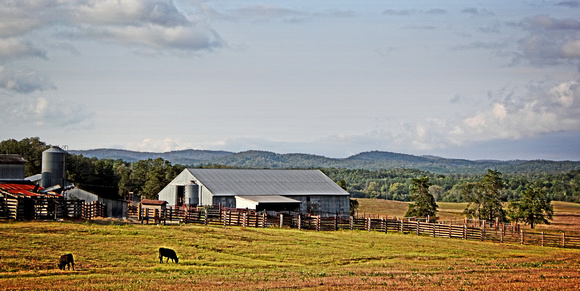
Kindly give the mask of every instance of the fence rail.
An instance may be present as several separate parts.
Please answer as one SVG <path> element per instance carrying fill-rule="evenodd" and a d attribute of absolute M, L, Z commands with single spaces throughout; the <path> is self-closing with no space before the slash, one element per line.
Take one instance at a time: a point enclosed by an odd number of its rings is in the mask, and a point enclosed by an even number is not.
<path fill-rule="evenodd" d="M 97 217 L 106 217 L 105 205 L 100 202 L 86 203 L 82 200 L 66 200 L 61 197 L 36 197 L 32 198 L 26 197 L 0 197 L 0 217 L 4 217 L 9 219 L 22 220 L 45 219 L 72 218 L 84 218 L 91 219 Z"/>
<path fill-rule="evenodd" d="M 580 236 L 573 236 L 562 234 L 535 232 L 529 232 L 521 230 L 518 225 L 478 221 L 459 220 L 454 223 L 450 221 L 446 224 L 438 222 L 434 223 L 428 222 L 428 219 L 416 219 L 356 217 L 326 217 L 301 215 L 297 213 L 278 213 L 274 215 L 269 215 L 264 212 L 258 212 L 254 210 L 217 207 L 174 209 L 170 208 L 156 213 L 150 212 L 141 214 L 145 222 L 155 218 L 158 223 L 174 222 L 185 223 L 195 223 L 209 225 L 235 226 L 261 228 L 265 227 L 292 228 L 303 230 L 328 231 L 347 230 L 358 230 L 387 232 L 399 232 L 418 235 L 454 239 L 489 241 L 500 243 L 515 243 L 525 245 L 531 245 L 573 248 L 580 248 Z M 460 221 L 466 222 L 459 225 Z"/>

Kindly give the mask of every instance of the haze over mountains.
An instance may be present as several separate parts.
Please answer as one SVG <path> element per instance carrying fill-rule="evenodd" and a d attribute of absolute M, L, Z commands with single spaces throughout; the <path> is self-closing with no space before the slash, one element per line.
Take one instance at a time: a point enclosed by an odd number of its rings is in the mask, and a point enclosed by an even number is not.
<path fill-rule="evenodd" d="M 225 151 L 193 150 L 183 150 L 159 153 L 149 152 L 140 152 L 116 149 L 95 149 L 91 150 L 71 150 L 70 153 L 101 159 L 119 159 L 129 162 L 135 162 L 141 160 L 161 158 L 172 163 L 195 167 L 199 166 L 216 165 L 244 168 L 332 168 L 365 169 L 369 170 L 402 168 L 411 169 L 416 169 L 443 174 L 473 174 L 482 173 L 489 169 L 496 169 L 504 173 L 527 172 L 566 172 L 571 170 L 580 169 L 580 161 L 514 160 L 510 161 L 482 160 L 475 161 L 462 159 L 450 159 L 433 156 L 420 156 L 380 151 L 364 152 L 343 159 L 329 158 L 322 156 L 307 154 L 280 154 L 264 151 L 246 151 L 237 153 Z"/>

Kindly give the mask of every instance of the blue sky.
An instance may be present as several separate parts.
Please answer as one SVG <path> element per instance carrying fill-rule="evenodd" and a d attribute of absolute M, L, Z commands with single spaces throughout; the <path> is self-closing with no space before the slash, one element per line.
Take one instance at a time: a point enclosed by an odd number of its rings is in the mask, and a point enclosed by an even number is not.
<path fill-rule="evenodd" d="M 218 1 L 54 0 L 38 1 L 0 1 L 0 140 L 38 136 L 45 142 L 74 149 L 115 148 L 144 151 L 195 149 L 241 151 L 253 149 L 287 153 L 308 153 L 340 158 L 365 151 L 375 150 L 470 159 L 529 159 L 580 160 L 580 1 Z"/>

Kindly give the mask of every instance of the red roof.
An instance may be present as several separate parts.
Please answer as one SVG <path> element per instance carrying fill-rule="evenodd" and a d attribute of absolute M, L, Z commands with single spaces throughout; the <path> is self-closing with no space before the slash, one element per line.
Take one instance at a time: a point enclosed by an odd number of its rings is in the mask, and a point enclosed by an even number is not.
<path fill-rule="evenodd" d="M 16 183 L 6 182 L 4 183 L 0 183 L 0 192 L 6 192 L 10 194 L 17 195 L 19 194 L 27 196 L 44 196 L 47 194 L 38 193 L 39 190 L 44 189 L 38 185 L 37 192 L 34 191 L 37 185 L 33 183 Z M 51 193 L 51 196 L 62 196 L 60 195 Z"/>

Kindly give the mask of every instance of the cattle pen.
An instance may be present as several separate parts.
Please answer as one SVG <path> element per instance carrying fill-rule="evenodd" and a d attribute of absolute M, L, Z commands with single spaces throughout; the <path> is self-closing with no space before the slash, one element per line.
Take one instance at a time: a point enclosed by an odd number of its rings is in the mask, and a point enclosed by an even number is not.
<path fill-rule="evenodd" d="M 220 206 L 210 206 L 206 207 L 176 208 L 169 207 L 163 210 L 142 209 L 134 208 L 129 210 L 129 217 L 143 223 L 182 224 L 192 223 L 227 227 L 232 226 L 262 228 L 268 227 L 287 228 L 302 230 L 325 231 L 352 230 L 377 231 L 386 233 L 395 232 L 452 239 L 487 241 L 502 243 L 512 243 L 524 245 L 531 245 L 570 248 L 580 248 L 580 236 L 574 235 L 568 235 L 563 232 L 539 232 L 525 231 L 517 224 L 508 224 L 486 221 L 464 219 L 464 220 L 429 222 L 429 218 L 411 218 L 354 216 L 345 216 L 338 214 L 334 216 L 322 216 L 304 215 L 292 212 L 277 212 L 275 214 L 247 209 L 227 208 Z"/>

